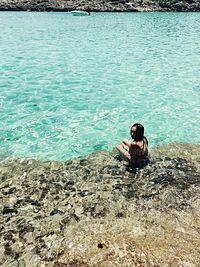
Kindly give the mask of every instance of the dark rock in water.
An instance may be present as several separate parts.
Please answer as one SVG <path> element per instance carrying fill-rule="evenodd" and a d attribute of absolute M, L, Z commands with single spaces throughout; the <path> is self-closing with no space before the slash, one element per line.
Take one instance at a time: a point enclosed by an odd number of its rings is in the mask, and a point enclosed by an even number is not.
<path fill-rule="evenodd" d="M 125 212 L 118 212 L 115 216 L 118 218 L 124 218 L 125 216 Z"/>
<path fill-rule="evenodd" d="M 87 191 L 89 190 L 82 190 L 84 191 L 80 191 L 78 194 L 82 197 L 84 197 L 92 194 L 94 193 Z"/>
<path fill-rule="evenodd" d="M 31 222 L 28 221 L 24 219 L 17 224 L 17 228 L 19 232 L 19 235 L 22 236 L 26 234 L 28 232 L 32 232 L 34 231 L 34 227 Z"/>
<path fill-rule="evenodd" d="M 11 214 L 12 215 L 16 215 L 18 213 L 17 209 L 8 207 L 4 207 L 3 209 L 3 213 L 2 211 L 3 215 Z"/>
<path fill-rule="evenodd" d="M 115 184 L 114 186 L 113 184 L 113 189 L 116 190 L 122 191 L 123 187 L 123 184 Z"/>
<path fill-rule="evenodd" d="M 56 214 L 63 214 L 64 212 L 60 210 L 55 208 L 56 209 L 54 209 L 50 212 L 50 216 L 52 216 Z"/>
<path fill-rule="evenodd" d="M 104 247 L 104 244 L 100 243 L 98 243 L 97 247 L 101 249 Z"/>
<path fill-rule="evenodd" d="M 166 165 L 163 171 L 155 172 L 156 177 L 152 180 L 155 184 L 159 184 L 163 186 L 168 186 L 172 185 L 177 187 L 181 189 L 187 189 L 191 184 L 195 184 L 199 179 L 199 175 L 195 172 L 197 172 L 197 170 L 193 164 L 184 159 L 178 158 L 174 158 L 170 159 L 170 164 Z"/>
<path fill-rule="evenodd" d="M 81 159 L 80 161 L 80 165 L 83 166 L 87 166 L 89 163 L 90 162 L 86 159 Z"/>
<path fill-rule="evenodd" d="M 136 191 L 134 191 L 128 190 L 124 195 L 127 199 L 134 198 L 138 197 L 137 196 Z"/>
<path fill-rule="evenodd" d="M 61 225 L 65 225 L 69 223 L 71 221 L 72 217 L 71 215 L 66 215 L 68 216 L 63 217 L 60 223 Z"/>
<path fill-rule="evenodd" d="M 16 192 L 17 188 L 16 190 L 16 187 L 11 187 L 10 189 L 9 187 L 8 194 L 12 194 L 12 193 Z"/>
<path fill-rule="evenodd" d="M 9 232 L 5 233 L 4 238 L 3 236 L 4 240 L 10 241 L 13 241 L 14 240 L 12 231 L 7 231 Z"/>
<path fill-rule="evenodd" d="M 5 255 L 8 255 L 9 256 L 13 254 L 11 248 L 10 244 L 9 243 L 5 243 L 4 247 L 4 251 Z"/>

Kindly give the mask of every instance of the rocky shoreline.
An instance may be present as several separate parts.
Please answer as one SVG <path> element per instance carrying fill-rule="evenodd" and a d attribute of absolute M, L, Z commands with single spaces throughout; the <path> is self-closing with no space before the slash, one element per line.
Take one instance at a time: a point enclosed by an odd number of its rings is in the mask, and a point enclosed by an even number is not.
<path fill-rule="evenodd" d="M 6 267 L 27 266 L 135 266 L 136 262 L 140 266 L 173 266 L 169 263 L 174 261 L 174 266 L 190 266 L 183 264 L 185 260 L 193 266 L 200 261 L 199 251 L 200 241 L 198 229 L 200 225 L 199 214 L 200 200 L 199 196 L 200 188 L 200 145 L 193 145 L 177 143 L 152 150 L 150 164 L 143 169 L 130 172 L 126 163 L 117 159 L 115 150 L 111 152 L 103 151 L 79 158 L 64 162 L 44 162 L 28 159 L 4 160 L 0 164 L 0 265 Z M 155 242 L 164 244 L 167 254 L 158 249 Z M 172 253 L 170 246 L 177 246 L 178 251 Z M 127 259 L 131 265 L 122 265 Z M 177 258 L 183 265 L 176 265 Z M 177 235 L 177 241 L 172 235 Z"/>
<path fill-rule="evenodd" d="M 163 11 L 176 11 L 185 12 L 189 11 L 192 12 L 196 12 L 200 11 L 200 4 L 199 0 L 182 0 L 184 1 L 176 0 L 128 0 L 130 1 L 122 0 L 101 0 L 103 1 L 95 0 L 88 1 L 84 0 L 30 0 L 2 0 L 0 3 L 0 11 L 44 11 L 67 12 L 75 9 L 88 10 L 95 12 L 140 12 Z"/>

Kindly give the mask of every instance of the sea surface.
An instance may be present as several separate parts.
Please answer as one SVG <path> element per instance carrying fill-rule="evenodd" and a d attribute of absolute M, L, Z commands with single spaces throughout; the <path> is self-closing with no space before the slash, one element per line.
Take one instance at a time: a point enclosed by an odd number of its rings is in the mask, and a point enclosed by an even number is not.
<path fill-rule="evenodd" d="M 129 138 L 129 129 L 134 122 L 142 122 L 145 127 L 145 132 L 151 147 L 176 141 L 191 143 L 200 143 L 200 13 L 92 13 L 91 16 L 76 17 L 68 13 L 0 12 L 0 158 L 15 157 L 29 157 L 44 160 L 65 160 L 100 150 L 110 150 L 124 138 Z"/>

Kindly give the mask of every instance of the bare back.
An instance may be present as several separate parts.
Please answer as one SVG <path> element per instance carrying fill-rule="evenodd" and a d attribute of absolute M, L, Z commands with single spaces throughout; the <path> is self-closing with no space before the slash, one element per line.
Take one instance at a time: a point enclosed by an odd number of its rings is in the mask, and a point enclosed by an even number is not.
<path fill-rule="evenodd" d="M 132 142 L 129 149 L 130 159 L 131 157 L 131 162 L 135 163 L 136 162 L 140 162 L 145 159 L 148 155 L 148 142 L 146 138 L 145 137 L 142 141 L 138 142 Z"/>

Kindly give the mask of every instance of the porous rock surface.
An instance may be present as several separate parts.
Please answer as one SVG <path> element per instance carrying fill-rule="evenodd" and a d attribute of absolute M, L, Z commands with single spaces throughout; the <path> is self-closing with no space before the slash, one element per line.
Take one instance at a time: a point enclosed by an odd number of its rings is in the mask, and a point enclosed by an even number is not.
<path fill-rule="evenodd" d="M 132 172 L 125 161 L 119 161 L 116 157 L 116 151 L 111 152 L 103 151 L 83 157 L 64 162 L 44 162 L 28 159 L 18 159 L 0 162 L 0 266 L 40 266 L 38 262 L 54 262 L 55 252 L 58 257 L 64 253 L 64 244 L 68 243 L 66 232 L 69 226 L 86 219 L 101 218 L 108 216 L 112 217 L 116 220 L 120 218 L 126 218 L 130 213 L 147 212 L 152 209 L 158 210 L 162 213 L 170 209 L 181 211 L 190 208 L 191 204 L 199 198 L 200 182 L 199 159 L 199 146 L 190 147 L 187 149 L 181 146 L 181 151 L 174 146 L 153 153 L 149 165 L 140 170 Z M 191 158 L 186 157 L 191 152 Z"/>
<path fill-rule="evenodd" d="M 84 0 L 0 0 L 0 11 L 61 11 L 65 12 L 70 11 L 76 9 L 86 10 L 90 10 L 96 12 L 109 12 L 138 11 L 194 11 L 200 11 L 200 0 L 138 0 L 92 0 L 88 1 Z"/>

